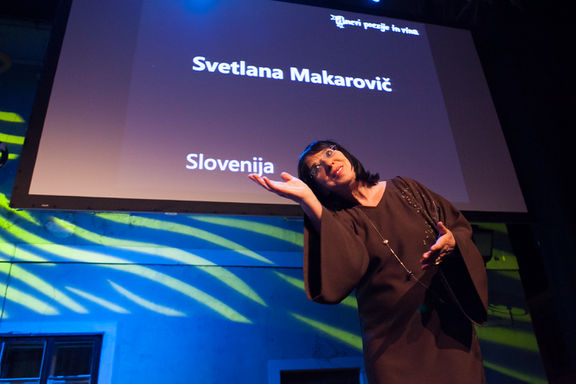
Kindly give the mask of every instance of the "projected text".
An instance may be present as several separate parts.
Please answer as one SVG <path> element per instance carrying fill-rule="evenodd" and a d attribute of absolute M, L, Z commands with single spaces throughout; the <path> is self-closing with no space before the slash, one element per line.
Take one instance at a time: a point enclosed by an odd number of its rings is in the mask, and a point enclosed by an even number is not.
<path fill-rule="evenodd" d="M 190 170 L 202 170 L 212 172 L 212 171 L 240 173 L 255 173 L 261 176 L 264 174 L 274 174 L 274 165 L 272 162 L 264 161 L 262 157 L 255 156 L 250 160 L 246 160 L 224 159 L 207 157 L 202 153 L 189 153 L 186 157 L 186 168 Z"/>
<path fill-rule="evenodd" d="M 289 67 L 289 71 L 290 75 L 289 80 L 293 82 L 301 82 L 322 85 L 340 87 L 362 89 L 381 92 L 392 92 L 392 83 L 390 78 L 377 76 L 368 79 L 354 76 L 330 73 L 328 70 L 321 70 L 317 72 L 312 71 L 308 68 Z M 247 64 L 245 60 L 226 62 L 212 61 L 203 56 L 196 56 L 192 59 L 193 63 L 192 69 L 197 72 L 219 73 L 225 75 L 244 76 L 254 78 L 263 78 L 279 80 L 284 80 L 285 78 L 283 69 L 264 66 L 256 66 Z"/>

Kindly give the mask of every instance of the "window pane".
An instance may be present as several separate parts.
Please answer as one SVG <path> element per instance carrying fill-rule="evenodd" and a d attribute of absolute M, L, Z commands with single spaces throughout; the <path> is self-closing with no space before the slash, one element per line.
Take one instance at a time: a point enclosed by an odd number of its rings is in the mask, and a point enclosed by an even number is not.
<path fill-rule="evenodd" d="M 1 365 L 0 378 L 38 378 L 40 375 L 44 350 L 44 342 L 5 342 Z"/>
<path fill-rule="evenodd" d="M 359 384 L 359 380 L 360 368 L 343 368 L 341 369 L 331 369 L 309 370 L 293 370 L 281 371 L 281 384 Z"/>
<path fill-rule="evenodd" d="M 87 341 L 85 342 L 57 342 L 55 345 L 54 359 L 51 377 L 60 377 L 84 375 L 90 375 L 93 349 L 93 341 Z"/>

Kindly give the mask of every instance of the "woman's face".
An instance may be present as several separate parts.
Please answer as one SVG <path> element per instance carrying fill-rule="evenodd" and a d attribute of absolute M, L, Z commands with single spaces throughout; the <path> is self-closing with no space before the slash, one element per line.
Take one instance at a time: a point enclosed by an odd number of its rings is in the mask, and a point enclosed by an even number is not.
<path fill-rule="evenodd" d="M 328 190 L 337 191 L 342 188 L 348 187 L 355 181 L 356 177 L 355 172 L 352 165 L 346 156 L 341 152 L 331 147 L 329 147 L 313 155 L 307 156 L 304 162 L 308 167 L 312 176 L 318 185 Z"/>

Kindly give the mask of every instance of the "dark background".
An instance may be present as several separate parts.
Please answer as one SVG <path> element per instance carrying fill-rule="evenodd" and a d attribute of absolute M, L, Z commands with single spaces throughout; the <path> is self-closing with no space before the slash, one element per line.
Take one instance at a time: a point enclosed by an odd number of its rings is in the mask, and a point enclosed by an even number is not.
<path fill-rule="evenodd" d="M 300 1 L 296 2 L 471 29 L 529 211 L 529 223 L 508 222 L 508 228 L 520 266 L 521 275 L 546 371 L 551 383 L 576 383 L 576 302 L 574 298 L 576 279 L 573 275 L 576 268 L 576 234 L 574 221 L 576 214 L 574 179 L 574 112 L 576 103 L 574 91 L 576 84 L 574 52 L 576 45 L 570 2 L 542 0 L 538 1 L 508 0 L 393 0 L 376 3 L 366 0 Z M 56 0 L 33 1 L 29 0 L 8 0 L 0 3 L 0 19 L 11 22 L 50 27 L 57 4 Z M 11 36 L 2 40 L 3 44 L 10 44 L 25 52 L 26 36 Z M 8 51 L 11 47 L 0 47 L 0 51 Z"/>

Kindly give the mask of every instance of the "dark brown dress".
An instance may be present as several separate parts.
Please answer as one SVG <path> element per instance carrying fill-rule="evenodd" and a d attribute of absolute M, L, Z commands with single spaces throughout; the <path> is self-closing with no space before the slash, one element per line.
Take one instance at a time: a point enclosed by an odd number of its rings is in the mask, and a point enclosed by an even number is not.
<path fill-rule="evenodd" d="M 464 216 L 446 200 L 413 180 L 397 177 L 387 182 L 386 190 L 377 207 L 356 206 L 339 210 L 323 210 L 320 236 L 306 223 L 305 236 L 304 276 L 309 299 L 322 303 L 338 303 L 356 289 L 363 341 L 365 367 L 370 384 L 423 383 L 485 383 L 485 378 L 479 345 L 473 324 L 486 322 L 487 294 L 486 275 L 483 260 L 471 239 L 472 229 Z M 440 219 L 456 237 L 456 250 L 439 265 L 422 272 L 420 266 L 421 256 L 437 239 L 436 223 Z M 387 239 L 389 245 L 415 277 L 408 278 L 408 274 L 382 240 Z"/>

